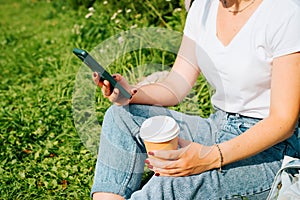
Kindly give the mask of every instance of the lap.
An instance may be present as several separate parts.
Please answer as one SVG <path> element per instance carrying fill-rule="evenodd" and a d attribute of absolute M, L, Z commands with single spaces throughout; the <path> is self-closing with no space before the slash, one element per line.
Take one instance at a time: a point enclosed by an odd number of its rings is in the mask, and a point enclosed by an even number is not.
<path fill-rule="evenodd" d="M 262 196 L 266 197 L 271 186 L 274 177 L 281 164 L 281 156 L 284 152 L 279 152 L 272 154 L 273 150 L 269 150 L 248 159 L 225 166 L 222 173 L 218 172 L 217 170 L 213 170 L 197 175 L 185 177 L 154 177 L 144 186 L 142 190 L 133 193 L 131 199 L 186 199 L 192 197 L 195 199 L 231 199 L 237 197 L 246 196 L 250 199 L 254 199 L 258 198 L 263 199 Z M 173 117 L 179 125 L 181 130 L 180 137 L 188 140 L 206 145 L 211 145 L 225 141 L 235 137 L 258 122 L 258 119 L 246 118 L 235 116 L 231 117 L 222 111 L 218 111 L 210 116 L 207 120 L 197 116 L 192 116 L 164 109 L 163 114 Z M 148 108 L 152 111 L 146 111 L 149 113 L 157 113 L 156 109 L 160 110 L 162 108 Z M 144 109 L 143 107 L 136 106 L 134 110 L 138 107 Z M 283 147 L 278 150 L 283 151 Z"/>
<path fill-rule="evenodd" d="M 266 197 L 273 181 L 275 175 L 281 165 L 282 159 L 286 149 L 286 143 L 281 143 L 257 155 L 241 161 L 224 166 L 222 174 L 216 170 L 208 171 L 197 175 L 185 177 L 154 177 L 140 190 L 133 193 L 130 199 L 227 199 L 231 199 L 243 196 L 252 199 L 264 199 L 261 197 Z M 197 116 L 193 116 L 174 111 L 161 107 L 141 105 L 130 105 L 124 107 L 112 106 L 107 115 L 114 115 L 113 120 L 113 124 L 106 122 L 105 124 L 109 127 L 117 125 L 121 131 L 128 129 L 127 133 L 138 138 L 139 127 L 145 119 L 158 115 L 167 115 L 172 117 L 176 120 L 180 127 L 180 137 L 188 140 L 206 145 L 211 145 L 229 140 L 239 135 L 259 121 L 258 119 L 247 118 L 239 116 L 231 116 L 222 111 L 218 111 L 210 116 L 207 120 Z M 124 141 L 124 134 L 119 136 L 122 141 Z"/>
<path fill-rule="evenodd" d="M 281 165 L 281 161 L 280 156 L 270 157 L 268 150 L 262 153 L 248 159 L 243 160 L 230 165 L 225 166 L 221 173 L 217 170 L 212 170 L 196 175 L 184 177 L 157 177 L 153 176 L 147 184 L 139 191 L 133 193 L 130 199 L 132 200 L 139 199 L 185 199 L 213 200 L 218 199 L 240 199 L 247 197 L 249 200 L 254 199 L 266 199 L 276 173 L 279 169 Z"/>

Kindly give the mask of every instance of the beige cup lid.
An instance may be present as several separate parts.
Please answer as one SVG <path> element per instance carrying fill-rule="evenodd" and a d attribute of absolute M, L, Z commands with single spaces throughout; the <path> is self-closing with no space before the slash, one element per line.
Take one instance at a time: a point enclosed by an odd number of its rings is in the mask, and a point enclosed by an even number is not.
<path fill-rule="evenodd" d="M 140 135 L 143 140 L 146 140 L 150 142 L 164 142 L 170 140 L 174 138 L 178 135 L 179 131 L 179 127 L 174 119 L 168 116 L 156 116 L 147 119 L 144 121 L 140 129 Z"/>

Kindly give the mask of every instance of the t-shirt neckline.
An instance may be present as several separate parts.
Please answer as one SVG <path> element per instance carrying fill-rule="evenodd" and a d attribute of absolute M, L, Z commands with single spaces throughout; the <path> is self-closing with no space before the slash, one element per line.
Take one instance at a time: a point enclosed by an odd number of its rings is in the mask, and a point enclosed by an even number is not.
<path fill-rule="evenodd" d="M 217 33 L 217 17 L 218 9 L 220 1 L 218 0 L 216 0 L 214 1 L 212 18 L 211 29 L 214 36 L 214 38 L 219 46 L 224 49 L 227 49 L 234 45 L 237 40 L 238 40 L 245 30 L 247 30 L 250 25 L 254 23 L 253 22 L 258 14 L 260 13 L 260 11 L 264 5 L 267 0 L 263 0 L 259 6 L 257 8 L 252 14 L 246 22 L 241 28 L 234 36 L 231 40 L 227 45 L 224 45 L 222 41 L 218 38 Z"/>

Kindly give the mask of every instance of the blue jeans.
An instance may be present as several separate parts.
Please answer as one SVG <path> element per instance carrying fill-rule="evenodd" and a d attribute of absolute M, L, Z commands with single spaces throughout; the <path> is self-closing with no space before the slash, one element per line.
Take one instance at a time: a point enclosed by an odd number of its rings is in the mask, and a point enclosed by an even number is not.
<path fill-rule="evenodd" d="M 284 154 L 295 157 L 299 157 L 299 152 L 298 129 L 292 137 L 252 157 L 224 166 L 221 173 L 217 170 L 212 170 L 196 175 L 184 177 L 152 177 L 143 188 L 139 190 L 144 169 L 144 161 L 147 156 L 144 144 L 139 135 L 139 129 L 144 120 L 150 117 L 158 115 L 167 115 L 172 117 L 176 120 L 180 127 L 180 137 L 188 140 L 206 145 L 211 145 L 229 140 L 239 135 L 248 129 L 260 120 L 218 110 L 206 119 L 196 116 L 187 115 L 161 107 L 142 105 L 131 105 L 123 107 L 113 106 L 108 109 L 105 115 L 101 135 L 99 151 L 94 178 L 94 182 L 91 193 L 98 192 L 107 192 L 122 195 L 125 199 L 154 200 L 162 199 L 167 200 L 195 199 L 199 200 L 218 199 L 241 199 L 246 196 L 249 199 L 266 199 L 276 173 L 280 168 Z"/>

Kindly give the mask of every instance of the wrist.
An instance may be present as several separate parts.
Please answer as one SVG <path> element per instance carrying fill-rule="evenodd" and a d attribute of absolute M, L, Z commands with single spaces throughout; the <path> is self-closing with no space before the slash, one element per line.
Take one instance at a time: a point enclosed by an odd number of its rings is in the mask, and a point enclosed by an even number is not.
<path fill-rule="evenodd" d="M 222 151 L 219 145 L 220 144 L 215 144 L 214 147 L 216 148 L 214 148 L 217 154 L 218 160 L 217 164 L 216 162 L 217 167 L 215 168 L 218 168 L 221 173 L 224 159 Z"/>
<path fill-rule="evenodd" d="M 216 169 L 220 169 L 223 163 L 221 161 L 221 155 L 219 150 L 216 144 L 215 145 L 209 146 L 203 146 L 200 152 L 199 157 L 201 159 L 206 159 L 207 166 L 207 170 Z M 222 156 L 223 158 L 223 155 Z"/>
<path fill-rule="evenodd" d="M 216 145 L 210 146 L 210 150 L 211 149 L 209 156 L 210 160 L 209 163 L 210 161 L 210 167 L 208 168 L 213 169 L 219 169 L 217 170 L 221 171 L 221 168 L 223 164 L 223 157 L 222 150 L 221 150 L 219 145 L 215 144 Z"/>

